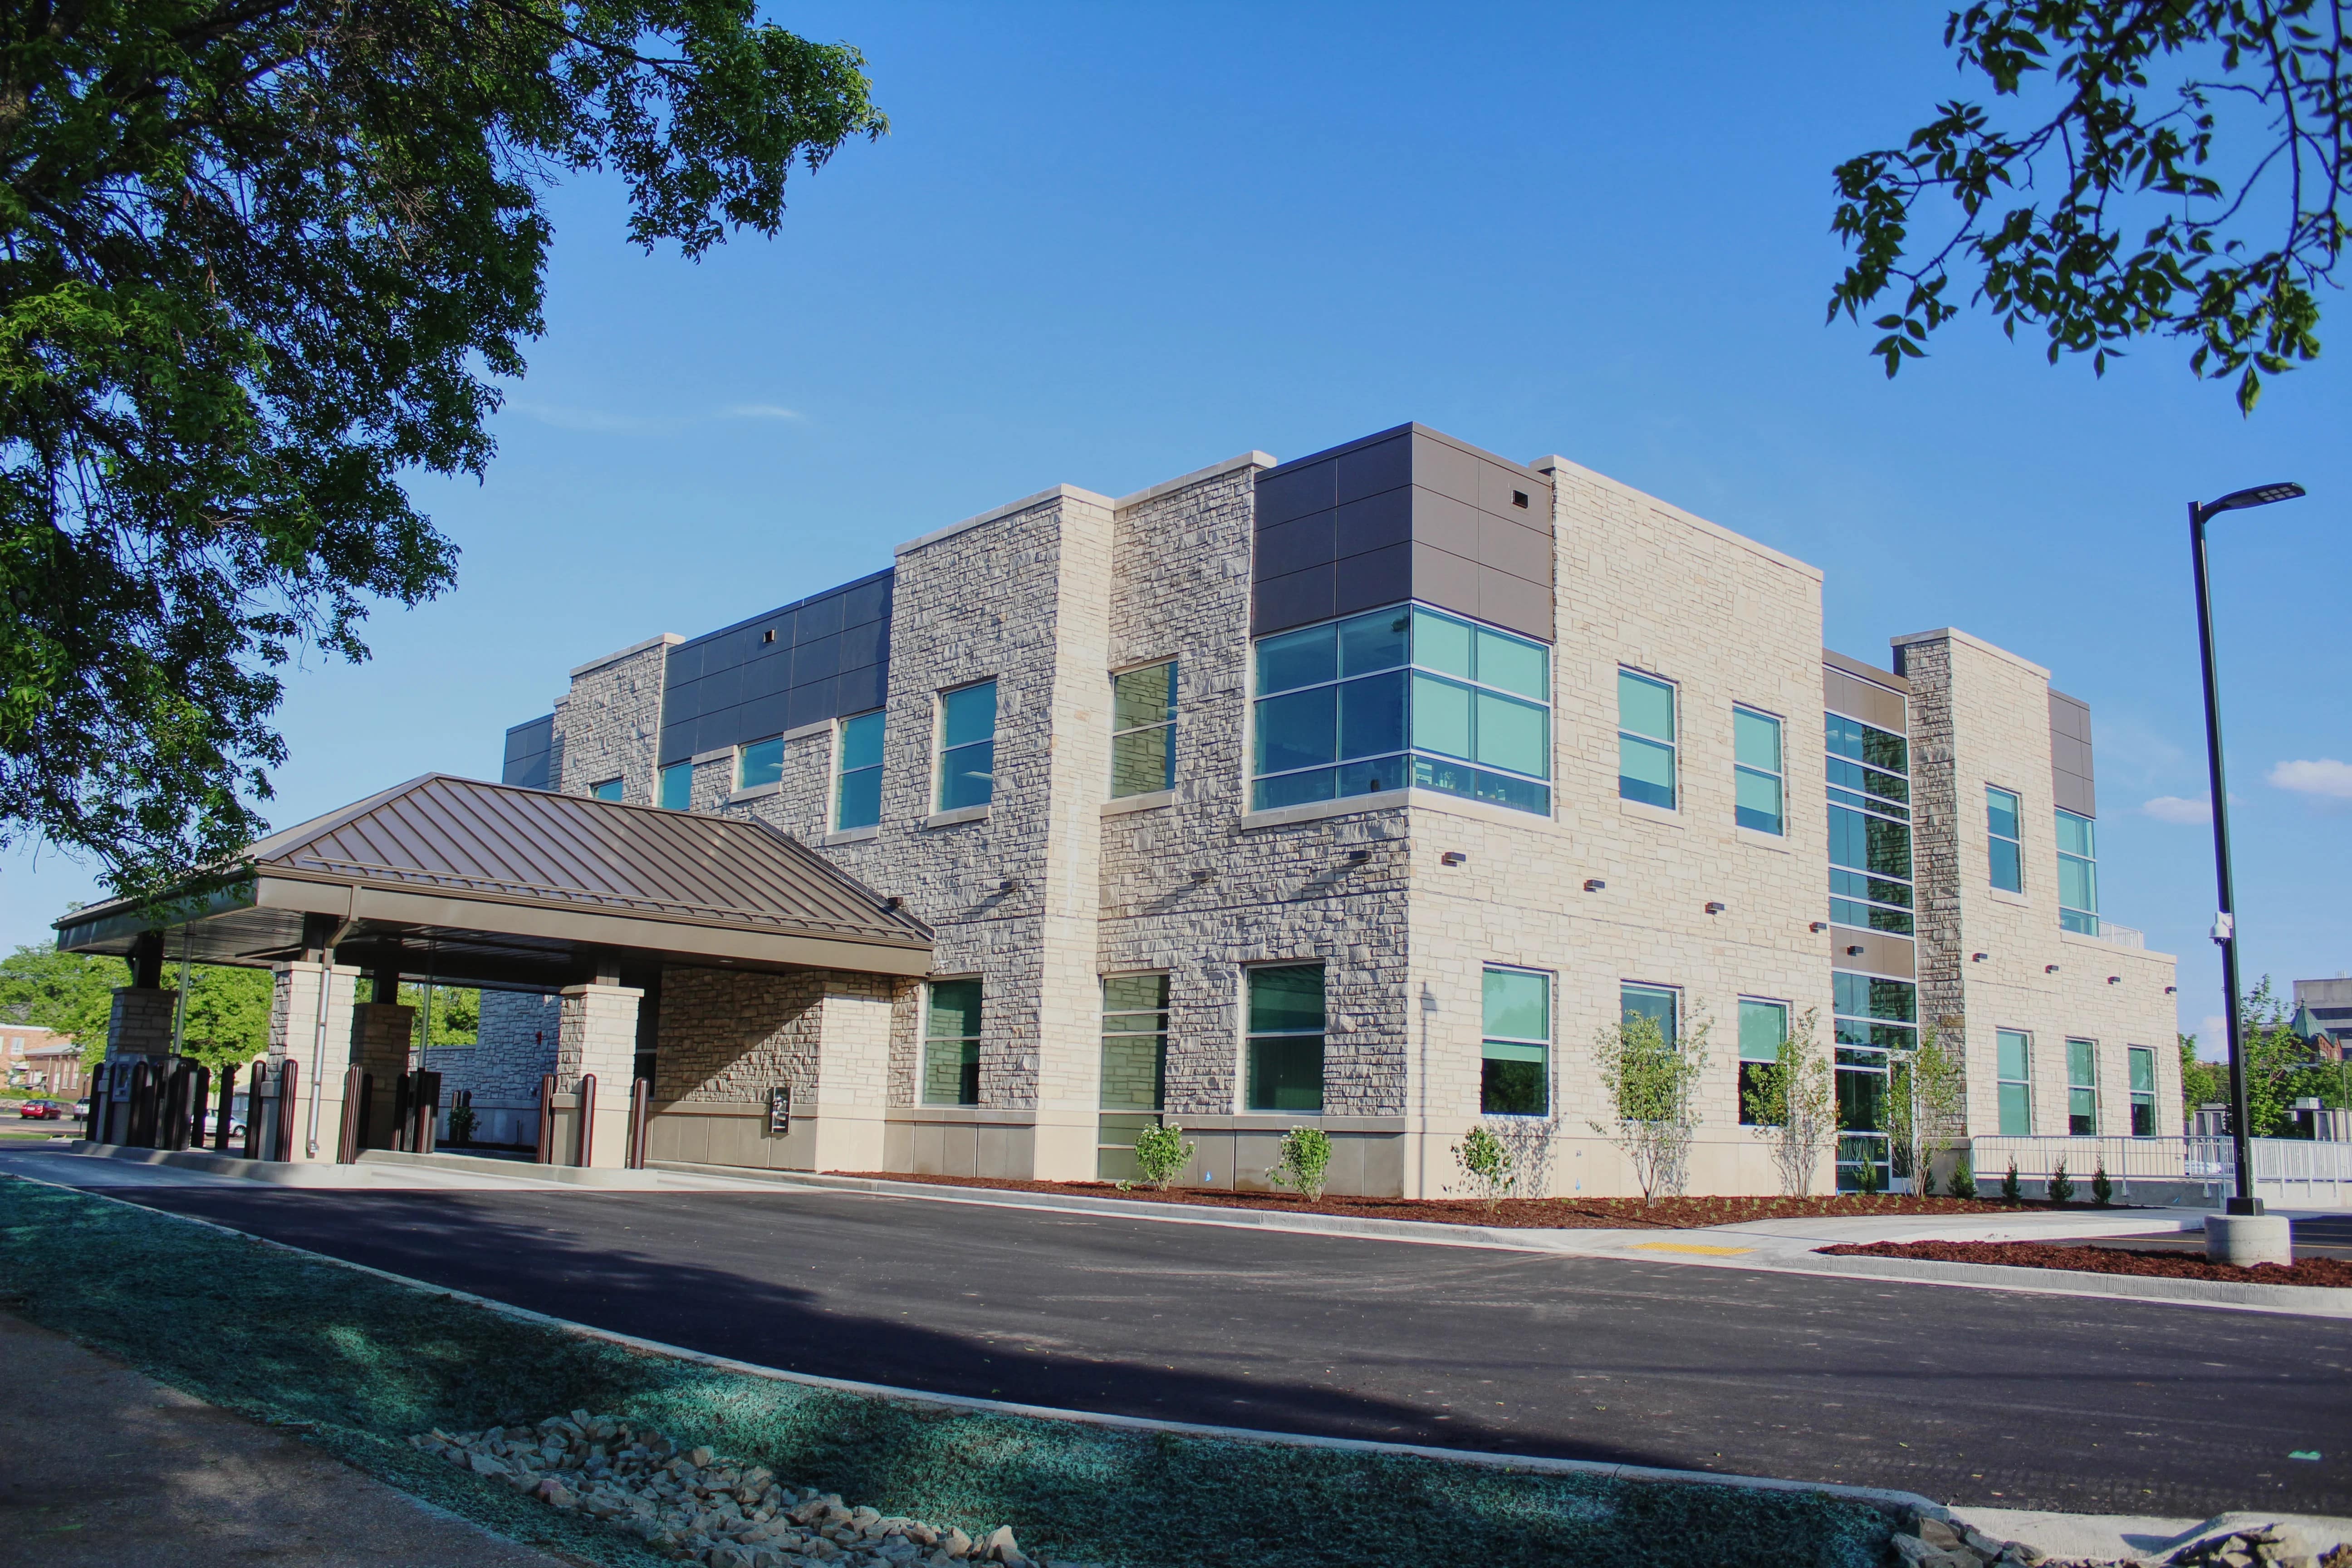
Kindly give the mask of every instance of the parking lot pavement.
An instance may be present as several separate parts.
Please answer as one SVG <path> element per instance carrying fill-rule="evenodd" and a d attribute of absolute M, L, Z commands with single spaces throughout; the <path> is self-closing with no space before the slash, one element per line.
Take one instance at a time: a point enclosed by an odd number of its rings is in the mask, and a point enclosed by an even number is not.
<path fill-rule="evenodd" d="M 2301 1258 L 2331 1258 L 2352 1262 L 2352 1215 L 2293 1215 L 2290 1225 L 2294 1255 Z M 2100 1246 L 2143 1251 L 2178 1252 L 2204 1256 L 2206 1244 L 2202 1232 L 2165 1232 L 2091 1237 Z M 2080 1245 L 2085 1238 L 2035 1237 L 2053 1245 Z"/>
<path fill-rule="evenodd" d="M 0 1564 L 9 1568 L 199 1568 L 214 1564 L 297 1562 L 306 1568 L 561 1568 L 572 1563 L 499 1537 L 378 1483 L 300 1442 L 164 1386 L 63 1337 L 0 1312 Z"/>

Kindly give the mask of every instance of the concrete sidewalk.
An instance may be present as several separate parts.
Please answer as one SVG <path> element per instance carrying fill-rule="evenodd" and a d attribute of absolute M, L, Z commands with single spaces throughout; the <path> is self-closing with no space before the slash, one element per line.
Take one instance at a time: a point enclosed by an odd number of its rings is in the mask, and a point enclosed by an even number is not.
<path fill-rule="evenodd" d="M 278 1563 L 331 1568 L 558 1568 L 578 1562 L 521 1546 L 381 1484 L 293 1438 L 179 1393 L 56 1333 L 0 1315 L 0 1565 L 47 1568 L 180 1568 Z"/>

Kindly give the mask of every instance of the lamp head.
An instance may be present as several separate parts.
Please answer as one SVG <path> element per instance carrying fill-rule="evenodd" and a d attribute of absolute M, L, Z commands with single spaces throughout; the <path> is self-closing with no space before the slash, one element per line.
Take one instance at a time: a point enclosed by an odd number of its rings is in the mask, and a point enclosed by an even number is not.
<path fill-rule="evenodd" d="M 2246 509 L 2304 497 L 2307 493 L 2301 485 L 2290 482 L 2280 482 L 2252 487 L 2232 492 L 2212 502 L 2203 504 L 2199 509 L 2201 514 L 2208 517 L 2230 510 Z"/>

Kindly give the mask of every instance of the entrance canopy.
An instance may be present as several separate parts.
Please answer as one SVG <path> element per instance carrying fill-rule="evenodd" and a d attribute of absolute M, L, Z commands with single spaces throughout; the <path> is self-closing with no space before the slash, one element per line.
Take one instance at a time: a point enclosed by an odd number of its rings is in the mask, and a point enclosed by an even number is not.
<path fill-rule="evenodd" d="M 176 895 L 112 901 L 79 910 L 56 922 L 61 951 L 131 957 L 138 951 L 205 963 L 265 966 L 332 947 L 338 963 L 457 984 L 548 988 L 659 963 L 772 971 L 810 966 L 915 976 L 930 969 L 929 930 L 793 838 L 756 820 L 684 813 L 434 774 L 424 776 L 256 843 L 217 875 Z"/>

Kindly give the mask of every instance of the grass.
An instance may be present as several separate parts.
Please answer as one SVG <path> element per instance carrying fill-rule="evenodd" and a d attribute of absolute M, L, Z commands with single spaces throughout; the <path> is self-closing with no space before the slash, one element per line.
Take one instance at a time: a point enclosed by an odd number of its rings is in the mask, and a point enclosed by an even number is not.
<path fill-rule="evenodd" d="M 1516 1471 L 1433 1460 L 1106 1429 L 1083 1424 L 967 1412 L 746 1376 L 589 1339 L 166 1215 L 11 1178 L 0 1180 L 0 1307 L 107 1352 L 199 1398 L 285 1427 L 384 1481 L 512 1537 L 617 1568 L 664 1561 L 622 1531 L 547 1508 L 407 1447 L 404 1437 L 426 1428 L 473 1429 L 582 1407 L 621 1415 L 877 1509 L 979 1531 L 1009 1522 L 1031 1554 L 1138 1568 L 1333 1568 L 1373 1560 L 1446 1566 L 1540 1560 L 1567 1568 L 1638 1561 L 1663 1568 L 1749 1563 L 1784 1568 L 1878 1568 L 1895 1521 L 1874 1506 L 1826 1495 Z"/>

